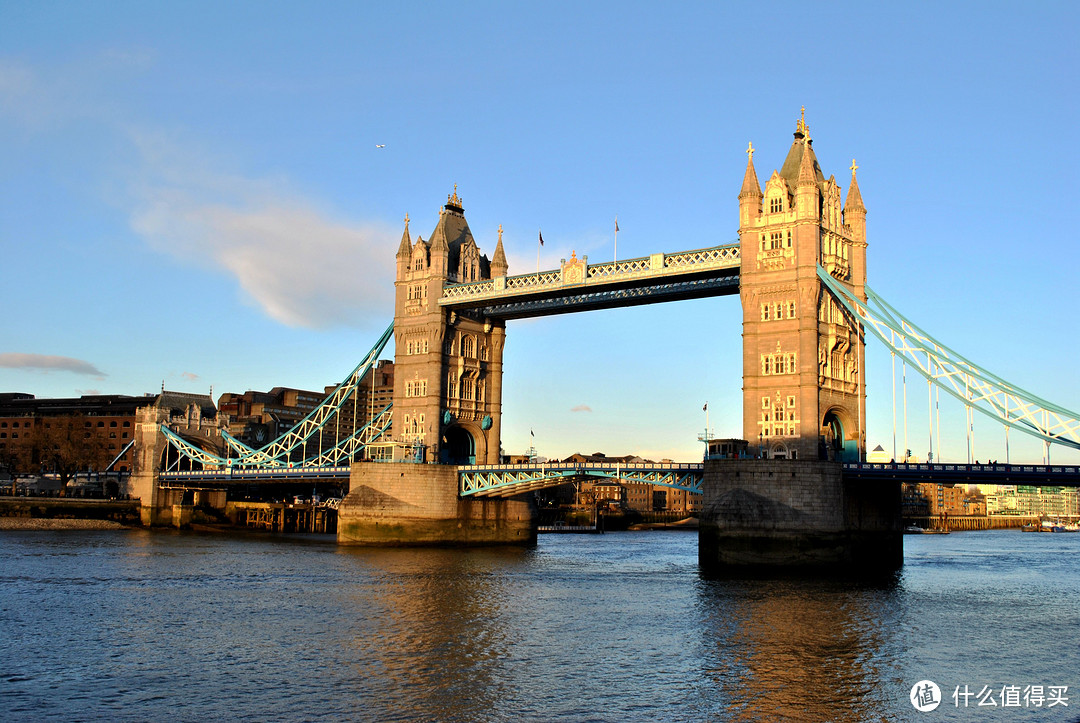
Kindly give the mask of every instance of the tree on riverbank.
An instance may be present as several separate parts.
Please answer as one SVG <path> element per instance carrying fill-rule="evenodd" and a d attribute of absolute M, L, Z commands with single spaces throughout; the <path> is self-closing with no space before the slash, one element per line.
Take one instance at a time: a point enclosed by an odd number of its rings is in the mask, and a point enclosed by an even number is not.
<path fill-rule="evenodd" d="M 65 495 L 69 483 L 78 473 L 100 471 L 111 461 L 104 432 L 92 426 L 91 418 L 84 415 L 67 415 L 38 419 L 16 448 L 17 470 L 24 473 L 56 474 L 61 484 L 61 496 Z"/>

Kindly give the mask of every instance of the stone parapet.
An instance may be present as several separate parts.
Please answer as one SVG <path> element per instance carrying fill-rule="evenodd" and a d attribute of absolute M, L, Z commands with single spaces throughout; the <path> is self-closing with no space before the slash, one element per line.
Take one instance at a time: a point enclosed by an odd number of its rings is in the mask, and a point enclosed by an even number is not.
<path fill-rule="evenodd" d="M 338 540 L 340 544 L 380 546 L 532 545 L 536 543 L 537 525 L 536 509 L 529 496 L 521 496 L 505 499 L 464 499 L 459 496 L 458 466 L 448 465 L 397 463 L 357 463 L 351 468 L 350 491 L 338 509 Z"/>
<path fill-rule="evenodd" d="M 699 532 L 699 560 L 703 568 L 796 567 L 836 566 L 841 568 L 889 570 L 902 565 L 902 541 L 899 483 L 887 482 L 844 481 L 840 463 L 796 460 L 715 460 L 705 462 L 702 507 Z"/>

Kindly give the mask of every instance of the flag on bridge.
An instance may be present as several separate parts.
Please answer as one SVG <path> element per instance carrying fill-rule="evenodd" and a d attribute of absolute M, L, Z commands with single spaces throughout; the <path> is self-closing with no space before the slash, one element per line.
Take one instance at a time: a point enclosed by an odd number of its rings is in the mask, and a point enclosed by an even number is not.
<path fill-rule="evenodd" d="M 544 245 L 544 241 L 542 237 L 542 233 L 538 230 L 539 241 L 539 245 L 542 246 Z"/>
<path fill-rule="evenodd" d="M 616 216 L 615 223 L 615 232 L 617 233 L 619 230 L 618 222 Z"/>
<path fill-rule="evenodd" d="M 708 403 L 706 402 L 703 407 L 703 411 L 707 411 Z"/>

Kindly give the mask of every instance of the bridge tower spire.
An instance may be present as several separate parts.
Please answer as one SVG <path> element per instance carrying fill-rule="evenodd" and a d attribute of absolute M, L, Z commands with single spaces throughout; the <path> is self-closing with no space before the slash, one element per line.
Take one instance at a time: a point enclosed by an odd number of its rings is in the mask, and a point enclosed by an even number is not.
<path fill-rule="evenodd" d="M 759 201 L 752 192 L 757 179 L 750 160 L 740 195 L 740 294 L 744 313 L 743 435 L 767 457 L 858 460 L 865 448 L 864 348 L 860 329 L 832 298 L 817 276 L 818 264 L 865 299 L 865 212 L 854 176 L 847 207 L 841 210 L 841 192 L 833 177 L 823 177 L 804 115 L 798 120 L 791 147 L 779 171 L 773 172 Z"/>
<path fill-rule="evenodd" d="M 480 253 L 465 217 L 463 205 L 456 186 L 439 213 L 439 219 L 427 243 L 420 237 L 404 257 L 408 241 L 408 222 L 398 253 L 398 273 L 395 285 L 395 362 L 392 439 L 428 462 L 498 464 L 501 424 L 502 359 L 506 322 L 485 317 L 480 311 L 450 311 L 438 305 L 445 284 L 481 281 L 491 278 L 494 263 Z M 506 261 L 503 253 L 501 273 L 506 274 Z"/>

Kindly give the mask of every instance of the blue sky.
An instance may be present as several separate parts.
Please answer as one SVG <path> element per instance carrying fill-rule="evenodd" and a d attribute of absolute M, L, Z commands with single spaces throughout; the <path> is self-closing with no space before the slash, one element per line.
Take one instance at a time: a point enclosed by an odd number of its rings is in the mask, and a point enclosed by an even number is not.
<path fill-rule="evenodd" d="M 869 285 L 936 336 L 1008 380 L 1071 409 L 1080 409 L 1076 331 L 1078 246 L 1075 240 L 1078 96 L 1077 5 L 1070 3 L 748 4 L 514 3 L 0 2 L 0 253 L 5 304 L 0 323 L 0 389 L 48 397 L 94 392 L 140 394 L 161 388 L 216 393 L 286 386 L 319 389 L 345 376 L 392 318 L 392 265 L 406 212 L 414 234 L 428 236 L 455 182 L 477 242 L 490 256 L 501 223 L 512 274 L 536 269 L 536 228 L 544 228 L 543 267 L 550 268 L 574 251 L 595 261 L 611 259 L 613 220 L 619 215 L 619 258 L 703 247 L 737 240 L 737 196 L 751 140 L 760 179 L 782 164 L 802 105 L 823 169 L 847 189 L 853 157 L 868 212 Z M 734 296 L 509 323 L 506 356 L 503 447 L 522 452 L 534 429 L 539 453 L 556 458 L 577 450 L 697 460 L 706 400 L 715 433 L 739 437 L 741 413 L 740 311 Z M 868 368 L 869 443 L 892 448 L 889 356 L 872 343 Z M 909 382 L 909 448 L 926 454 L 925 382 Z M 965 459 L 964 410 L 942 402 L 944 457 Z M 976 421 L 976 457 L 1005 459 L 1001 426 Z M 1011 435 L 1012 459 L 1041 460 L 1041 445 Z M 1080 461 L 1077 453 L 1054 451 L 1053 461 Z"/>

